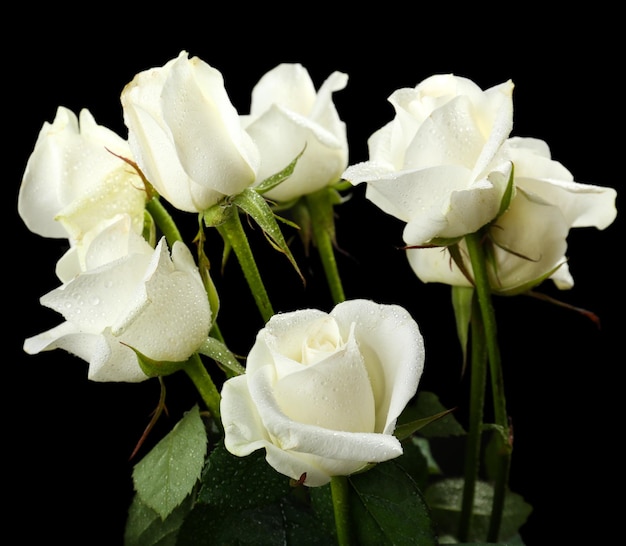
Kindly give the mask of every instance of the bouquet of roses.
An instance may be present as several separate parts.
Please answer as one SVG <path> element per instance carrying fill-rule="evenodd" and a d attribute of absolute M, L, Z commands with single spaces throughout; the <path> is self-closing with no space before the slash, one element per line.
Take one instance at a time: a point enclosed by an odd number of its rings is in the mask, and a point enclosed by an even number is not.
<path fill-rule="evenodd" d="M 162 395 L 136 451 L 167 408 L 166 377 L 185 373 L 198 392 L 182 419 L 136 463 L 132 477 L 136 493 L 128 512 L 125 545 L 266 544 L 356 544 L 523 543 L 518 532 L 533 508 L 508 487 L 513 445 L 492 298 L 497 295 L 540 294 L 534 289 L 549 279 L 561 290 L 574 286 L 567 262 L 567 236 L 572 227 L 606 228 L 616 218 L 615 189 L 578 183 L 541 139 L 513 137 L 513 83 L 508 81 L 484 91 L 468 79 L 449 74 L 434 76 L 390 95 L 395 117 L 368 139 L 369 161 L 349 165 L 346 127 L 332 100 L 348 83 L 348 75 L 335 71 L 317 90 L 304 66 L 283 63 L 263 76 L 252 91 L 250 114 L 240 115 L 230 101 L 221 72 L 185 51 L 162 66 L 141 72 L 121 92 L 127 139 L 98 124 L 87 109 L 77 114 L 60 106 L 53 122 L 44 124 L 26 167 L 17 208 L 28 229 L 42 236 L 68 240 L 67 250 L 55 264 L 60 286 L 41 297 L 41 304 L 62 314 L 64 322 L 24 341 L 27 354 L 61 348 L 87 362 L 90 381 L 160 382 Z M 402 235 L 408 265 L 420 281 L 450 284 L 457 329 L 450 335 L 462 348 L 463 368 L 471 376 L 467 428 L 431 392 L 419 390 L 425 359 L 424 339 L 417 323 L 402 305 L 345 298 L 336 252 L 335 213 L 362 183 L 367 200 L 405 224 Z M 248 229 L 260 229 L 280 260 L 288 260 L 303 283 L 308 281 L 292 251 L 294 240 L 318 253 L 334 305 L 333 309 L 276 309 L 269 297 Z M 231 351 L 230 332 L 220 329 L 221 294 L 206 249 L 217 238 L 223 247 L 222 262 L 237 259 L 262 324 L 246 356 Z M 451 475 L 442 466 L 437 452 L 459 448 L 463 472 Z M 193 239 L 185 240 L 174 215 L 196 219 Z"/>

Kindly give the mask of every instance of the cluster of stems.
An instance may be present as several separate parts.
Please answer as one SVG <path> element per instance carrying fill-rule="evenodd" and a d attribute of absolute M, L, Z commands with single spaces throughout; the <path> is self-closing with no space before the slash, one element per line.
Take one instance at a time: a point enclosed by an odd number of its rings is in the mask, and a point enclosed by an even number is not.
<path fill-rule="evenodd" d="M 507 490 L 512 447 L 509 441 L 509 429 L 500 356 L 497 340 L 496 324 L 481 232 L 465 236 L 474 276 L 474 290 L 470 325 L 471 335 L 469 429 L 467 439 L 463 494 L 458 534 L 459 541 L 467 541 L 470 534 L 481 456 L 481 439 L 484 428 L 484 407 L 489 376 L 493 403 L 494 423 L 502 438 L 497 472 L 495 477 L 493 502 L 487 542 L 497 542 Z M 335 257 L 334 226 L 332 222 L 333 206 L 329 189 L 324 189 L 304 198 L 310 216 L 314 245 L 318 251 L 334 303 L 338 304 L 346 300 Z M 217 229 L 224 240 L 234 251 L 263 320 L 268 322 L 274 312 L 236 208 Z M 330 482 L 337 536 L 339 546 L 353 545 L 349 517 L 349 490 L 347 476 L 333 476 Z M 184 368 L 216 422 L 220 427 L 220 393 L 197 353 L 188 362 Z M 176 225 L 156 197 L 149 202 L 148 209 L 170 245 L 182 239 Z"/>

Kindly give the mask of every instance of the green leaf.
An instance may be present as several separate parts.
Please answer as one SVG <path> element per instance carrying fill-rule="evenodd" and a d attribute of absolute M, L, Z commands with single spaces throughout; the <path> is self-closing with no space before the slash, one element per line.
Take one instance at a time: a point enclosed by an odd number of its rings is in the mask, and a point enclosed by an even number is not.
<path fill-rule="evenodd" d="M 417 484 L 411 477 L 396 461 L 392 460 L 375 466 L 368 471 L 350 476 L 349 481 L 353 489 L 350 499 L 350 508 L 356 542 L 361 546 L 411 545 L 428 546 L 438 544 L 433 521 L 428 507 Z"/>
<path fill-rule="evenodd" d="M 425 497 L 442 534 L 453 536 L 457 532 L 463 492 L 463 479 L 459 478 L 440 480 L 425 491 Z M 484 541 L 488 531 L 493 497 L 493 489 L 491 485 L 482 481 L 477 481 L 475 491 L 475 501 L 472 521 L 469 534 L 469 541 Z M 500 533 L 500 540 L 514 539 L 532 511 L 532 507 L 524 501 L 522 497 L 509 491 L 506 496 Z"/>
<path fill-rule="evenodd" d="M 242 508 L 263 505 L 273 502 L 290 492 L 289 478 L 275 471 L 265 460 L 263 450 L 259 450 L 246 457 L 237 457 L 228 452 L 221 442 L 211 452 L 205 469 L 202 475 L 201 486 L 198 496 L 198 502 L 215 506 L 223 506 L 231 508 Z"/>
<path fill-rule="evenodd" d="M 212 452 L 208 459 L 195 506 L 185 521 L 179 533 L 177 546 L 196 546 L 200 544 L 222 544 L 279 545 L 290 544 L 306 546 L 326 546 L 334 542 L 331 535 L 319 521 L 307 498 L 308 489 L 303 486 L 291 487 L 289 478 L 275 471 L 265 460 L 263 450 L 259 450 L 246 457 L 235 457 L 220 444 Z"/>
<path fill-rule="evenodd" d="M 133 474 L 134 487 L 142 502 L 152 509 L 164 520 L 188 496 L 200 477 L 207 449 L 207 434 L 197 406 L 194 406 L 156 446 L 134 467 Z"/>
<path fill-rule="evenodd" d="M 324 530 L 309 507 L 299 502 L 292 496 L 287 496 L 273 503 L 241 509 L 231 509 L 217 508 L 206 505 L 197 505 L 186 519 L 178 534 L 177 546 L 220 545 L 281 546 L 289 545 L 300 546 L 328 546 L 336 543 L 331 535 Z"/>
<path fill-rule="evenodd" d="M 412 445 L 418 449 L 426 463 L 426 468 L 428 475 L 426 478 L 431 474 L 439 475 L 443 473 L 441 468 L 432 452 L 431 445 L 431 441 L 425 438 L 417 436 L 413 436 L 410 441 Z M 419 479 L 414 476 L 418 484 L 423 488 L 428 484 L 421 476 Z M 406 446 L 405 448 L 405 454 L 406 452 Z"/>
<path fill-rule="evenodd" d="M 129 509 L 124 535 L 124 546 L 175 546 L 179 529 L 193 505 L 193 495 L 188 496 L 165 520 L 155 511 L 145 504 L 138 495 L 135 495 Z"/>
<path fill-rule="evenodd" d="M 432 457 L 429 447 L 427 439 L 414 436 L 408 440 L 403 442 L 403 454 L 394 461 L 405 470 L 413 479 L 421 490 L 425 488 L 431 474 L 437 474 L 441 471 Z"/>
<path fill-rule="evenodd" d="M 231 377 L 245 373 L 245 369 L 239 362 L 232 352 L 227 348 L 225 344 L 215 338 L 209 337 L 203 343 L 198 350 L 199 353 L 211 358 L 223 366 L 228 376 Z"/>

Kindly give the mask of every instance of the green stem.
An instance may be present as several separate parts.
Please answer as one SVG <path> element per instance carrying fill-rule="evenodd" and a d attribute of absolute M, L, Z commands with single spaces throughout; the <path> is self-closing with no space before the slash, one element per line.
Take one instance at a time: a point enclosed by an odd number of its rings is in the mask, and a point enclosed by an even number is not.
<path fill-rule="evenodd" d="M 234 250 L 258 308 L 265 322 L 267 322 L 274 314 L 273 309 L 262 280 L 250 246 L 242 225 L 239 214 L 238 207 L 233 206 L 224 223 L 219 225 L 218 229 L 222 235 Z"/>
<path fill-rule="evenodd" d="M 464 485 L 458 537 L 460 542 L 467 542 L 471 525 L 475 495 L 475 489 L 479 471 L 480 461 L 481 440 L 487 371 L 487 356 L 483 325 L 475 296 L 472 303 L 471 324 L 471 364 L 470 368 L 471 378 L 469 417 L 469 428 L 467 438 L 464 475 Z"/>
<path fill-rule="evenodd" d="M 495 477 L 494 492 L 491 517 L 487 540 L 497 542 L 504 508 L 504 502 L 508 485 L 511 453 L 510 437 L 500 353 L 497 341 L 497 335 L 495 314 L 492 303 L 490 284 L 487 269 L 487 264 L 482 242 L 482 232 L 479 231 L 465 237 L 473 270 L 475 288 L 485 334 L 491 381 L 494 415 L 495 422 L 501 431 L 502 436 L 506 439 L 501 454 L 499 469 Z"/>
<path fill-rule="evenodd" d="M 339 546 L 348 546 L 352 543 L 351 538 L 349 519 L 348 486 L 348 480 L 346 476 L 333 476 L 330 483 L 338 542 Z"/>
<path fill-rule="evenodd" d="M 321 190 L 306 196 L 311 218 L 314 242 L 318 250 L 326 276 L 334 303 L 337 304 L 345 301 L 345 296 L 337 266 L 334 250 L 335 231 L 334 226 L 333 206 L 331 198 L 331 192 L 329 188 L 324 188 Z"/>
<path fill-rule="evenodd" d="M 169 246 L 171 247 L 175 241 L 182 241 L 182 237 L 174 221 L 171 216 L 160 201 L 158 197 L 150 199 L 146 205 L 146 208 L 162 232 L 165 236 Z"/>
<path fill-rule="evenodd" d="M 192 381 L 201 397 L 216 422 L 220 427 L 220 402 L 221 398 L 219 392 L 204 365 L 199 355 L 195 353 L 184 366 L 184 370 Z"/>

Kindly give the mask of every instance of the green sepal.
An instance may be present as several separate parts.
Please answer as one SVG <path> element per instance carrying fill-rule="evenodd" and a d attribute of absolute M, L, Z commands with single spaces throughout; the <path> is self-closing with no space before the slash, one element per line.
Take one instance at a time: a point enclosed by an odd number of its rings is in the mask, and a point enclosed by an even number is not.
<path fill-rule="evenodd" d="M 447 247 L 452 259 L 469 283 L 473 285 L 474 281 L 473 276 L 467 268 L 463 259 L 463 256 L 460 250 L 459 244 L 455 243 Z"/>
<path fill-rule="evenodd" d="M 304 278 L 286 242 L 278 224 L 273 211 L 265 199 L 254 189 L 247 188 L 237 195 L 232 198 L 232 203 L 251 216 L 261 228 L 272 246 L 279 251 L 285 254 L 304 282 Z"/>
<path fill-rule="evenodd" d="M 446 410 L 431 416 L 414 420 L 397 426 L 393 434 L 400 440 L 406 439 L 414 433 L 429 424 L 448 415 L 455 410 L 451 409 Z"/>
<path fill-rule="evenodd" d="M 427 429 L 421 432 L 421 435 L 426 437 L 435 436 L 451 436 L 464 435 L 465 432 L 461 426 L 456 420 L 452 414 L 455 408 L 450 409 L 443 406 L 439 400 L 436 394 L 428 391 L 420 391 L 411 405 L 407 405 L 399 417 L 394 434 L 398 439 L 403 440 L 418 431 L 429 425 Z"/>
<path fill-rule="evenodd" d="M 216 227 L 226 222 L 233 212 L 231 208 L 232 206 L 232 198 L 226 198 L 205 210 L 201 214 L 203 220 L 206 227 Z"/>
<path fill-rule="evenodd" d="M 202 281 L 206 291 L 210 307 L 212 319 L 212 324 L 216 325 L 217 317 L 219 312 L 220 304 L 219 294 L 210 274 L 210 262 L 204 250 L 205 234 L 202 226 L 203 216 L 201 213 L 198 217 L 199 227 L 198 232 L 194 240 L 197 246 L 198 266 Z"/>
<path fill-rule="evenodd" d="M 454 245 L 458 243 L 462 240 L 462 237 L 447 238 L 439 237 L 435 237 L 428 242 L 428 243 L 418 248 L 448 247 Z M 414 247 L 415 248 L 419 247 Z"/>
<path fill-rule="evenodd" d="M 514 183 L 514 166 L 513 164 L 511 170 L 505 191 L 502 197 L 499 210 L 496 219 L 506 212 L 510 205 L 512 198 L 513 200 L 515 186 Z"/>
<path fill-rule="evenodd" d="M 492 289 L 492 293 L 503 296 L 513 296 L 529 292 L 535 287 L 539 285 L 543 282 L 549 278 L 561 267 L 566 263 L 562 262 L 544 274 L 539 277 L 521 285 L 507 290 L 500 290 Z"/>
<path fill-rule="evenodd" d="M 142 235 L 145 240 L 149 243 L 153 249 L 156 245 L 156 224 L 153 217 L 148 211 L 144 209 L 144 221 Z"/>
<path fill-rule="evenodd" d="M 344 179 L 340 179 L 339 181 L 331 185 L 338 192 L 345 191 L 353 188 L 354 186 L 352 183 Z"/>
<path fill-rule="evenodd" d="M 157 361 L 146 356 L 136 349 L 128 345 L 125 345 L 135 352 L 140 367 L 145 374 L 149 377 L 157 377 L 170 375 L 184 368 L 188 360 L 182 361 Z"/>
<path fill-rule="evenodd" d="M 232 352 L 228 349 L 224 343 L 217 339 L 209 337 L 203 343 L 198 350 L 199 353 L 216 361 L 229 377 L 240 375 L 245 373 L 245 369 L 239 362 Z"/>
<path fill-rule="evenodd" d="M 267 178 L 253 188 L 260 194 L 262 194 L 274 188 L 287 179 L 292 175 L 298 161 L 303 154 L 306 148 L 306 145 L 305 147 L 287 167 L 275 174 Z"/>
<path fill-rule="evenodd" d="M 452 286 L 452 303 L 455 317 L 457 333 L 462 351 L 462 373 L 464 373 L 467 365 L 467 358 L 470 322 L 471 321 L 472 303 L 474 292 L 474 288 L 470 287 Z"/>

